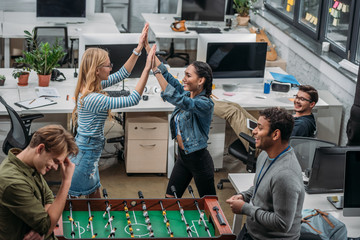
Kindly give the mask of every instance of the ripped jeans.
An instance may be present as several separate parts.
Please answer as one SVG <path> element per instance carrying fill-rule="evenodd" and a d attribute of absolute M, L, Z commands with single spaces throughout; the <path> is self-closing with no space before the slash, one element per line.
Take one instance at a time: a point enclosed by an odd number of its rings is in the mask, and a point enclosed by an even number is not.
<path fill-rule="evenodd" d="M 70 160 L 75 164 L 75 170 L 73 175 L 72 180 L 71 186 L 69 191 L 69 195 L 74 196 L 88 195 L 96 191 L 101 186 L 100 181 L 98 165 L 99 160 L 104 146 L 105 140 L 104 138 L 96 138 L 92 137 L 82 136 L 78 134 L 75 139 L 79 150 L 79 154 Z"/>

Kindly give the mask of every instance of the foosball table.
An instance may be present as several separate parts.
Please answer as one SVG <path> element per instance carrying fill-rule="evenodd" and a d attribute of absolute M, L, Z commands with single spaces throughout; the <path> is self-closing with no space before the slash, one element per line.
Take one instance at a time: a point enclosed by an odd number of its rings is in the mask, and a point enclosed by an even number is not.
<path fill-rule="evenodd" d="M 231 229 L 217 200 L 217 196 L 207 196 L 202 198 L 177 198 L 155 199 L 143 199 L 145 198 L 134 199 L 68 199 L 61 218 L 57 227 L 54 231 L 59 240 L 68 239 L 87 239 L 91 238 L 102 239 L 112 238 L 117 239 L 146 238 L 144 239 L 186 239 L 191 238 L 233 240 L 237 237 L 232 233 Z"/>

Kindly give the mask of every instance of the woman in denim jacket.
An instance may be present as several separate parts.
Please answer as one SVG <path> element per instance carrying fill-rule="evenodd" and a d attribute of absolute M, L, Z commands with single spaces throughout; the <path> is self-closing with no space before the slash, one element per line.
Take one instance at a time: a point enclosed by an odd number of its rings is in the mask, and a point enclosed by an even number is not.
<path fill-rule="evenodd" d="M 164 100 L 169 102 L 176 106 L 170 121 L 170 127 L 172 139 L 176 138 L 178 145 L 179 154 L 169 181 L 166 193 L 166 197 L 174 197 L 170 188 L 173 184 L 176 189 L 177 196 L 181 197 L 193 177 L 200 196 L 209 195 L 216 195 L 214 183 L 214 166 L 212 158 L 207 149 L 207 143 L 210 126 L 212 118 L 214 105 L 210 97 L 212 89 L 212 71 L 210 67 L 207 63 L 196 61 L 189 65 L 185 71 L 185 76 L 182 81 L 183 85 L 169 73 L 164 65 L 155 57 L 153 71 L 162 89 L 161 96 Z M 146 50 L 149 51 L 150 47 L 146 45 Z"/>

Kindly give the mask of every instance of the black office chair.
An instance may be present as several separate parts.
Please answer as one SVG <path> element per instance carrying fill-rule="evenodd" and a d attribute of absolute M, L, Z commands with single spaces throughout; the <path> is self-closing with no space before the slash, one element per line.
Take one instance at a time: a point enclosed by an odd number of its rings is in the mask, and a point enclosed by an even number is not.
<path fill-rule="evenodd" d="M 115 146 L 116 150 L 115 155 L 117 156 L 117 160 L 120 161 L 124 161 L 125 159 L 124 150 L 125 152 L 125 136 L 118 136 L 120 137 L 115 137 L 107 139 L 107 143 L 118 143 L 121 145 L 120 148 L 116 147 Z M 123 113 L 118 113 L 118 116 L 112 115 L 113 119 L 116 121 L 125 129 L 125 114 Z"/>
<path fill-rule="evenodd" d="M 34 28 L 34 33 L 36 37 L 37 43 L 39 44 L 42 42 L 47 42 L 50 44 L 55 44 L 58 39 L 58 42 L 63 48 L 66 53 L 66 54 L 59 62 L 60 66 L 67 64 L 69 68 L 71 66 L 73 56 L 72 49 L 71 47 L 70 50 L 68 44 L 69 40 L 68 35 L 68 30 L 66 26 L 40 26 Z"/>
<path fill-rule="evenodd" d="M 168 55 L 166 58 L 166 60 L 167 60 L 171 58 L 179 58 L 185 61 L 185 65 L 189 65 L 190 58 L 188 53 L 175 53 L 174 43 L 174 39 L 172 39 Z"/>
<path fill-rule="evenodd" d="M 4 153 L 7 154 L 10 149 L 14 147 L 22 149 L 26 148 L 29 143 L 31 139 L 31 135 L 30 130 L 32 121 L 45 116 L 42 114 L 36 114 L 28 115 L 20 117 L 14 109 L 8 105 L 4 99 L 0 95 L 0 101 L 5 107 L 9 115 L 11 123 L 11 128 L 5 140 L 4 140 L 2 148 Z"/>
<path fill-rule="evenodd" d="M 238 139 L 231 144 L 228 149 L 228 153 L 230 154 L 241 161 L 245 164 L 246 164 L 246 170 L 249 172 L 255 172 L 256 170 L 256 164 L 255 149 L 256 151 L 255 143 L 255 139 L 252 137 L 242 132 L 238 135 L 249 142 L 249 147 L 247 150 L 245 147 L 240 140 L 241 139 Z M 225 182 L 229 182 L 229 179 L 220 179 L 219 183 L 217 185 L 218 190 L 223 188 L 223 183 Z"/>
<path fill-rule="evenodd" d="M 331 142 L 326 141 L 310 137 L 308 137 L 292 136 L 290 139 L 289 144 L 294 150 L 295 154 L 303 171 L 308 178 L 312 167 L 314 157 L 316 149 L 320 147 L 331 147 L 336 146 L 336 144 Z"/>

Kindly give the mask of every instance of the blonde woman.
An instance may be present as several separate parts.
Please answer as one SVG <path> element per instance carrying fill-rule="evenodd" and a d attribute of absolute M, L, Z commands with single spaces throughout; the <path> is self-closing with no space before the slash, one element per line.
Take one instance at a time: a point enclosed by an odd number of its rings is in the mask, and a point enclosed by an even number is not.
<path fill-rule="evenodd" d="M 77 129 L 76 142 L 79 148 L 79 154 L 71 160 L 76 166 L 69 192 L 70 196 L 78 196 L 85 195 L 91 198 L 100 198 L 100 180 L 98 166 L 98 162 L 105 142 L 104 133 L 104 124 L 109 115 L 111 109 L 133 106 L 138 104 L 146 84 L 151 66 L 151 59 L 147 61 L 143 72 L 134 90 L 128 97 L 109 97 L 102 92 L 103 88 L 108 87 L 119 82 L 129 76 L 135 64 L 139 54 L 144 46 L 144 40 L 147 39 L 148 25 L 146 24 L 144 28 L 137 47 L 133 52 L 125 64 L 116 73 L 109 75 L 112 67 L 107 51 L 97 48 L 90 48 L 86 50 L 82 58 L 79 73 L 79 77 L 75 93 L 75 98 L 76 104 L 73 113 L 73 123 L 77 125 Z M 155 47 L 153 47 L 149 54 L 149 58 L 155 54 Z"/>

